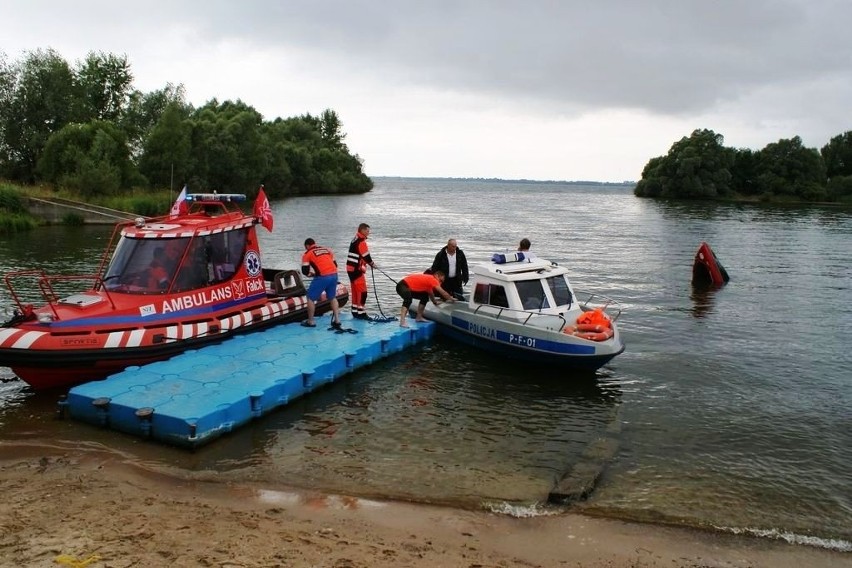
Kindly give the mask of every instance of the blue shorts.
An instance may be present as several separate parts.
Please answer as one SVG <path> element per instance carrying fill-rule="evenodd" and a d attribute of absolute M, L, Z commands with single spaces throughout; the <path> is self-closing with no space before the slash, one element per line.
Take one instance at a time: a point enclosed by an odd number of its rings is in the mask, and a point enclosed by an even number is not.
<path fill-rule="evenodd" d="M 336 297 L 338 278 L 337 274 L 330 274 L 332 275 L 316 276 L 311 282 L 307 292 L 307 297 L 311 300 L 315 302 L 319 301 L 322 292 L 326 292 L 326 299 L 330 300 Z"/>

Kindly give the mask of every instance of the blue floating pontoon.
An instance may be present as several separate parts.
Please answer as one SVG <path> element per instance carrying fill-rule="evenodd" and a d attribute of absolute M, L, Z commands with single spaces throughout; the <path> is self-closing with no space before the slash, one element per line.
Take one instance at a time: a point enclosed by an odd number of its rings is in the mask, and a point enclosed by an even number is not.
<path fill-rule="evenodd" d="M 382 323 L 368 320 L 354 320 L 347 314 L 342 316 L 343 332 L 327 329 L 329 318 L 317 318 L 317 327 L 309 328 L 294 324 L 279 325 L 263 331 L 238 336 L 218 344 L 187 352 L 168 360 L 128 368 L 103 380 L 87 383 L 73 388 L 61 404 L 63 413 L 76 419 L 116 430 L 181 446 L 197 447 L 359 368 L 389 356 L 433 336 L 436 324 L 410 322 L 411 328 L 402 328 L 394 321 Z"/>

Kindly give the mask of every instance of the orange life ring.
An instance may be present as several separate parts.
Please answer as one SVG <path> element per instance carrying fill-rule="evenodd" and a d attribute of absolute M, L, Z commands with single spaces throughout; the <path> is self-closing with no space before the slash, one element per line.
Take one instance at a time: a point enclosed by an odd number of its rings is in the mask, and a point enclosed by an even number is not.
<path fill-rule="evenodd" d="M 578 324 L 575 329 L 580 332 L 584 332 L 603 333 L 611 328 L 609 325 L 599 324 L 590 324 Z"/>
<path fill-rule="evenodd" d="M 581 332 L 579 331 L 573 334 L 574 335 L 583 339 L 594 341 L 605 341 L 613 337 L 614 334 L 613 330 L 609 328 L 602 332 Z"/>

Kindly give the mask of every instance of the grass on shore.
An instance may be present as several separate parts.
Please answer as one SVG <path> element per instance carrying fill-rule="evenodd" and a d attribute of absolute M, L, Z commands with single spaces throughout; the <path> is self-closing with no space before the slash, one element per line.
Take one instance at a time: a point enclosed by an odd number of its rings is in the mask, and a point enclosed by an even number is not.
<path fill-rule="evenodd" d="M 166 190 L 153 191 L 132 190 L 120 195 L 98 198 L 84 198 L 61 188 L 54 189 L 50 187 L 38 185 L 27 186 L 8 182 L 0 182 L 0 234 L 8 234 L 31 230 L 43 222 L 30 214 L 24 202 L 24 197 L 34 197 L 46 199 L 60 198 L 83 202 L 148 217 L 162 215 L 168 212 L 177 194 Z M 77 215 L 70 214 L 62 219 L 63 224 L 74 225 L 82 224 L 82 219 Z"/>

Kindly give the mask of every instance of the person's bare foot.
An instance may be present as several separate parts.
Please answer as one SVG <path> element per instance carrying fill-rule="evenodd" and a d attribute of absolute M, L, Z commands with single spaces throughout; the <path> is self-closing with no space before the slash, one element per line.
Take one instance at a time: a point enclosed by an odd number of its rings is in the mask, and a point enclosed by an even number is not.
<path fill-rule="evenodd" d="M 418 318 L 414 320 L 417 322 L 424 322 L 428 321 L 424 318 Z"/>
<path fill-rule="evenodd" d="M 407 328 L 409 327 L 408 324 L 404 323 L 402 323 L 398 325 L 402 328 Z"/>

